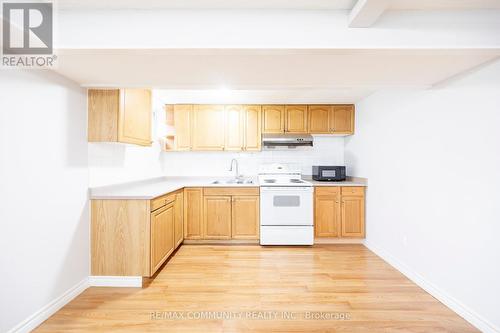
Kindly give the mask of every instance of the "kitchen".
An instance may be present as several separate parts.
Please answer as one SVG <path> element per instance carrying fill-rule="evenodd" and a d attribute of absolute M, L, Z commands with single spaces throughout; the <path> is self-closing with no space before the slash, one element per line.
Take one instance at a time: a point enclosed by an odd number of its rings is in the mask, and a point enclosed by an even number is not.
<path fill-rule="evenodd" d="M 499 180 L 498 146 L 500 54 L 500 8 L 495 1 L 305 1 L 211 1 L 96 1 L 60 0 L 54 8 L 54 43 L 52 68 L 0 68 L 0 168 L 2 273 L 0 332 L 106 331 L 267 332 L 345 331 L 352 332 L 499 332 L 498 289 L 497 245 Z M 7 3 L 14 9 L 3 16 L 6 23 L 27 5 Z M 13 24 L 3 43 L 11 47 L 17 31 Z M 35 28 L 32 32 L 44 42 L 45 35 Z"/>

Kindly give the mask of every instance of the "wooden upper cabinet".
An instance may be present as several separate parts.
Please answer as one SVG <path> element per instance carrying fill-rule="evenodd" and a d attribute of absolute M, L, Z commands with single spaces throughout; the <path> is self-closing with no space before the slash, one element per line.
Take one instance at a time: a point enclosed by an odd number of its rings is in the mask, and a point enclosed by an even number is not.
<path fill-rule="evenodd" d="M 88 142 L 115 142 L 128 143 L 146 146 L 151 146 L 151 124 L 152 112 L 151 91 L 143 89 L 88 89 Z"/>
<path fill-rule="evenodd" d="M 175 137 L 175 145 L 174 149 L 179 151 L 188 150 L 192 149 L 192 121 L 193 105 L 180 104 L 178 105 L 174 105 L 174 115 Z"/>
<path fill-rule="evenodd" d="M 308 105 L 287 105 L 285 108 L 286 121 L 285 130 L 288 133 L 308 133 Z"/>
<path fill-rule="evenodd" d="M 152 276 L 174 250 L 174 220 L 175 218 L 174 203 L 170 203 L 164 207 L 157 210 L 151 213 L 151 268 L 151 274 Z"/>
<path fill-rule="evenodd" d="M 335 134 L 354 134 L 354 105 L 334 105 L 332 111 L 330 118 L 330 131 Z"/>
<path fill-rule="evenodd" d="M 175 132 L 165 136 L 165 150 L 217 151 L 221 150 L 236 151 L 260 151 L 262 134 L 302 133 L 350 135 L 354 133 L 354 105 L 198 105 L 166 105 L 167 125 L 175 127 Z M 110 97 L 108 102 L 112 103 L 114 99 Z M 109 126 L 108 122 L 103 122 Z"/>
<path fill-rule="evenodd" d="M 204 228 L 204 239 L 231 239 L 231 196 L 204 196 L 203 210 Z"/>
<path fill-rule="evenodd" d="M 262 133 L 284 133 L 285 129 L 285 109 L 284 105 L 263 105 L 262 108 L 262 119 L 263 117 Z"/>
<path fill-rule="evenodd" d="M 341 217 L 340 190 L 338 187 L 315 187 L 315 202 L 314 215 L 315 237 L 340 237 Z"/>
<path fill-rule="evenodd" d="M 192 135 L 193 141 L 193 150 L 223 150 L 225 143 L 225 132 L 224 105 L 194 105 L 193 112 L 193 125 L 192 127 L 193 131 Z"/>
<path fill-rule="evenodd" d="M 244 150 L 251 151 L 261 151 L 261 105 L 243 105 L 244 129 Z"/>
<path fill-rule="evenodd" d="M 235 151 L 242 150 L 244 146 L 244 111 L 242 105 L 226 105 L 225 108 L 226 125 L 225 150 L 230 150 Z"/>
<path fill-rule="evenodd" d="M 259 239 L 259 227 L 260 223 L 259 196 L 232 196 L 232 220 L 231 233 L 232 239 Z"/>
<path fill-rule="evenodd" d="M 184 191 L 184 239 L 202 239 L 203 237 L 203 189 L 201 188 L 186 188 Z"/>
<path fill-rule="evenodd" d="M 308 116 L 309 122 L 308 120 L 309 132 L 312 134 L 330 134 L 330 122 L 329 120 L 331 115 L 332 109 L 332 105 L 310 105 L 308 111 Z"/>

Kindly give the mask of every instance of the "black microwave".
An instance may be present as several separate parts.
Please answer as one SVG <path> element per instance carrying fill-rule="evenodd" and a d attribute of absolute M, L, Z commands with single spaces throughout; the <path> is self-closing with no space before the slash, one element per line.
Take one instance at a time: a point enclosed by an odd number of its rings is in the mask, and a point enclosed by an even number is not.
<path fill-rule="evenodd" d="M 312 176 L 313 180 L 320 181 L 342 181 L 346 179 L 346 170 L 345 166 L 312 166 Z"/>

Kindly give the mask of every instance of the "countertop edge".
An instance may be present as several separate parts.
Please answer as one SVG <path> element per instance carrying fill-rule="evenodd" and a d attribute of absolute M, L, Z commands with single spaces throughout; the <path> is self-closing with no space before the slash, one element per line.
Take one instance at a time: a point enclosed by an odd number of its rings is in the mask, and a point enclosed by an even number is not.
<path fill-rule="evenodd" d="M 195 187 L 260 187 L 259 183 L 249 184 L 240 184 L 236 185 L 230 184 L 210 184 L 209 179 L 211 180 L 218 177 L 206 176 L 208 177 L 169 177 L 163 176 L 140 180 L 103 186 L 89 188 L 89 200 L 150 200 L 166 194 L 177 191 L 184 188 Z M 347 177 L 346 181 L 336 182 L 313 181 L 311 176 L 304 176 L 303 179 L 311 183 L 314 187 L 327 186 L 357 186 L 368 187 L 368 182 L 366 178 L 356 177 Z M 157 186 L 161 189 L 143 189 L 148 186 Z M 137 187 L 137 194 L 133 193 L 135 191 L 129 189 L 132 187 Z M 120 194 L 120 191 L 131 193 Z"/>

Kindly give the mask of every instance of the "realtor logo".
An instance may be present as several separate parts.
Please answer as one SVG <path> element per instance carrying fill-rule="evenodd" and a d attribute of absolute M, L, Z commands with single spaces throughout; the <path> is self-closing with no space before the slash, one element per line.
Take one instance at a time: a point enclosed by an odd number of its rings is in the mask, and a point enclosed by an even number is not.
<path fill-rule="evenodd" d="M 52 66 L 55 59 L 53 55 L 53 4 L 49 2 L 26 3 L 12 2 L 4 2 L 2 6 L 3 22 L 2 46 L 3 52 L 2 65 L 13 67 L 39 67 Z M 27 56 L 29 55 L 40 55 L 38 56 Z"/>

